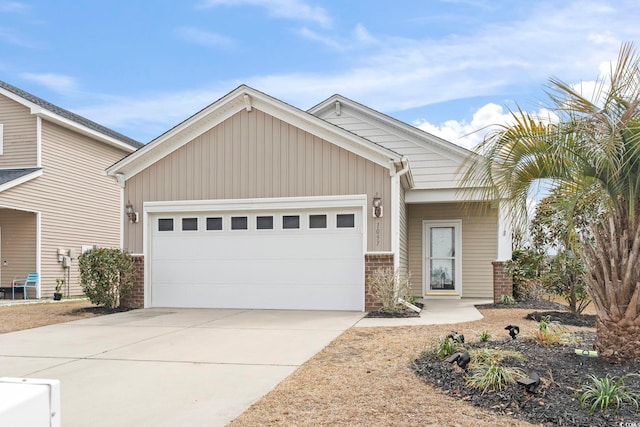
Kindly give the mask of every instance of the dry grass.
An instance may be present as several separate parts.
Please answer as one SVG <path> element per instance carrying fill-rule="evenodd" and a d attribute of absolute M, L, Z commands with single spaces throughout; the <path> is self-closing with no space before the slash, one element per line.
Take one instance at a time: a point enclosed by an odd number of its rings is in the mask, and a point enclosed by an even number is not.
<path fill-rule="evenodd" d="M 94 306 L 86 300 L 76 300 L 74 301 L 52 302 L 33 303 L 7 306 L 0 306 L 0 333 L 5 333 L 76 320 L 84 318 L 94 317 L 100 314 L 81 310 L 86 308 Z"/>
<path fill-rule="evenodd" d="M 410 366 L 413 360 L 439 337 L 455 330 L 464 334 L 467 341 L 477 340 L 477 333 L 486 330 L 492 335 L 492 340 L 509 338 L 504 326 L 514 323 L 521 327 L 521 337 L 532 336 L 538 323 L 522 319 L 531 309 L 492 309 L 482 311 L 485 318 L 479 321 L 462 324 L 387 328 L 351 328 L 344 333 L 231 423 L 231 426 L 433 426 L 533 426 L 526 422 L 492 414 L 445 395 L 416 376 Z M 65 302 L 7 306 L 0 306 L 0 333 L 42 326 L 96 316 L 101 313 L 81 310 L 93 306 L 87 301 Z M 585 328 L 567 327 L 571 331 Z"/>
<path fill-rule="evenodd" d="M 508 417 L 495 415 L 449 397 L 419 379 L 413 372 L 410 365 L 415 358 L 439 337 L 453 330 L 463 333 L 468 341 L 476 341 L 478 332 L 488 330 L 494 339 L 508 339 L 504 326 L 514 323 L 521 327 L 521 337 L 534 334 L 537 323 L 522 318 L 532 310 L 522 309 L 493 309 L 483 311 L 485 320 L 461 324 L 414 327 L 378 328 L 351 328 L 232 422 L 231 426 L 407 426 L 531 426 L 531 424 Z M 570 330 L 580 330 L 569 326 Z"/>

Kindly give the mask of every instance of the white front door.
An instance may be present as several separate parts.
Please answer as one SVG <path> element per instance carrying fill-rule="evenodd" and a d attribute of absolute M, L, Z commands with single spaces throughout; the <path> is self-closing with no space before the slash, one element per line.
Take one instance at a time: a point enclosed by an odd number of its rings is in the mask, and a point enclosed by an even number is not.
<path fill-rule="evenodd" d="M 423 271 L 423 281 L 424 295 L 428 297 L 438 296 L 461 297 L 461 220 L 451 220 L 449 221 L 423 221 L 423 252 L 424 256 Z"/>

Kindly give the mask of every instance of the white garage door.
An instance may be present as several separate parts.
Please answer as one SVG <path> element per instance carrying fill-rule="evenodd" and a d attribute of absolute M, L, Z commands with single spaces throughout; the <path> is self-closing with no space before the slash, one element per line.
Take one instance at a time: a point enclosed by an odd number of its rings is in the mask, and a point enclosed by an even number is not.
<path fill-rule="evenodd" d="M 150 289 L 150 305 L 156 307 L 200 307 L 223 308 L 344 310 L 364 310 L 364 268 L 362 210 L 355 208 L 312 209 L 279 211 L 265 210 L 153 214 L 148 217 L 151 238 Z"/>

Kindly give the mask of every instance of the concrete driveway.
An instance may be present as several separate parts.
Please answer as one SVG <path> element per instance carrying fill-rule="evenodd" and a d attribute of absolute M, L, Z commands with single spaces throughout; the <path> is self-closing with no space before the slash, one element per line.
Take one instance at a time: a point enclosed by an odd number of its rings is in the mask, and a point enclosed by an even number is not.
<path fill-rule="evenodd" d="M 0 335 L 0 376 L 53 379 L 60 379 L 62 398 L 62 425 L 67 426 L 222 426 L 236 417 L 344 331 L 359 321 L 365 313 L 352 312 L 282 311 L 199 309 L 143 309 Z"/>

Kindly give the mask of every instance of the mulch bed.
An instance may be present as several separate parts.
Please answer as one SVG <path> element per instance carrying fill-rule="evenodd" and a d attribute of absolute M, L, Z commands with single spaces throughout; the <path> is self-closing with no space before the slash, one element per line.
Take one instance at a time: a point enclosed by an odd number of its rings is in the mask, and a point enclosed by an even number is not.
<path fill-rule="evenodd" d="M 105 315 L 117 313 L 124 312 L 132 310 L 131 308 L 118 307 L 114 308 L 106 308 L 103 306 L 92 306 L 76 309 L 71 313 L 90 313 L 96 315 Z"/>
<path fill-rule="evenodd" d="M 377 311 L 371 311 L 364 317 L 369 318 L 400 318 L 419 317 L 420 314 L 412 310 L 406 309 L 396 312 L 392 313 Z"/>
<path fill-rule="evenodd" d="M 595 333 L 589 330 L 574 333 L 582 342 L 570 345 L 542 345 L 527 337 L 509 338 L 483 343 L 465 343 L 466 349 L 487 347 L 497 349 L 518 351 L 526 356 L 525 360 L 509 358 L 503 361 L 503 365 L 518 367 L 527 372 L 533 369 L 543 380 L 536 394 L 526 393 L 523 386 L 517 383 L 506 387 L 501 391 L 489 391 L 484 393 L 467 385 L 464 379 L 465 373 L 458 366 L 439 360 L 434 356 L 424 354 L 414 362 L 414 371 L 426 381 L 438 387 L 445 393 L 487 410 L 536 423 L 565 426 L 618 426 L 633 423 L 640 426 L 640 413 L 634 413 L 635 406 L 625 402 L 615 414 L 615 404 L 605 412 L 588 413 L 587 409 L 580 408 L 579 400 L 581 384 L 586 384 L 591 374 L 599 378 L 607 376 L 617 377 L 640 372 L 640 361 L 611 362 L 597 357 L 587 357 L 575 354 L 574 349 L 592 349 Z M 537 319 L 549 315 L 552 321 L 568 324 L 582 323 L 592 325 L 592 316 L 569 315 L 562 311 L 531 312 L 526 318 Z M 640 376 L 625 377 L 625 386 L 636 392 L 640 391 Z"/>

